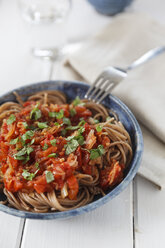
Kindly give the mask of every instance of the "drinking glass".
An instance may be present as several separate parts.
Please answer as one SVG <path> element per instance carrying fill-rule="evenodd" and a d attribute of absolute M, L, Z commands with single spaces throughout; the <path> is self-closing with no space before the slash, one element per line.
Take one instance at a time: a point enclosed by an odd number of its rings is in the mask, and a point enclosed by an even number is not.
<path fill-rule="evenodd" d="M 33 49 L 41 49 L 41 54 L 44 58 L 43 54 L 50 54 L 43 51 L 47 50 L 56 51 L 56 54 L 60 54 L 60 52 L 64 46 L 66 42 L 66 21 L 71 5 L 71 0 L 18 0 L 18 2 L 21 14 L 26 23 L 26 27 L 29 33 L 31 45 Z"/>

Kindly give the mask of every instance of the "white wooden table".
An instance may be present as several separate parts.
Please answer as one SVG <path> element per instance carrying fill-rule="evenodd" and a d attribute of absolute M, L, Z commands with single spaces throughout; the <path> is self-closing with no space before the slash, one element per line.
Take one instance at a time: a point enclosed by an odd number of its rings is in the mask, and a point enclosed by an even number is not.
<path fill-rule="evenodd" d="M 62 248 L 93 247 L 98 248 L 102 247 L 127 248 L 165 248 L 165 237 L 164 233 L 165 227 L 165 191 L 160 191 L 153 185 L 149 182 L 137 176 L 134 183 L 130 184 L 124 192 L 104 206 L 90 213 L 67 220 L 36 220 L 22 219 L 0 212 L 0 248 L 42 248 L 53 247 Z M 19 15 L 16 0 L 0 0 L 0 76 L 1 94 L 11 89 L 21 85 L 39 81 L 47 79 L 42 72 L 43 62 L 37 60 L 32 57 L 28 50 L 30 46 L 30 36 Z M 68 24 L 68 38 L 69 42 L 81 41 L 98 30 L 109 22 L 110 18 L 97 14 L 85 0 L 73 0 L 73 9 Z M 164 0 L 135 0 L 133 4 L 127 11 L 142 11 L 150 14 L 160 21 L 165 24 L 165 4 Z"/>

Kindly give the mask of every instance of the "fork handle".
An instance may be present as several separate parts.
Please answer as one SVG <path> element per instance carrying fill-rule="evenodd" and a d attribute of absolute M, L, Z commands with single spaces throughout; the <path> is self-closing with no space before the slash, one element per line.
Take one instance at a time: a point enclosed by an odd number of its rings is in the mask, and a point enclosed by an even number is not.
<path fill-rule="evenodd" d="M 150 50 L 146 53 L 136 60 L 124 70 L 128 71 L 131 70 L 145 63 L 151 59 L 155 57 L 164 52 L 165 52 L 165 46 L 160 46 L 162 47 L 153 48 L 155 49 Z"/>

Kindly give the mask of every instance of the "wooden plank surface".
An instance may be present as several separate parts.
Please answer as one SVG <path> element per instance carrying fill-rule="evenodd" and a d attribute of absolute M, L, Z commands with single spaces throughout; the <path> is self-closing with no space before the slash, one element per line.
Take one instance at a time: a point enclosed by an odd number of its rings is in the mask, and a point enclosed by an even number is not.
<path fill-rule="evenodd" d="M 122 243 L 122 247 L 129 248 L 133 248 L 133 234 L 132 211 L 132 184 L 127 189 L 114 199 L 105 205 L 94 211 L 90 213 L 80 216 L 65 220 L 26 220 L 26 223 L 21 248 L 34 248 L 38 247 L 43 248 L 47 247 L 70 248 L 81 248 L 88 247 L 93 248 L 107 247 L 107 245 L 111 248 L 111 243 L 114 248 L 121 248 Z"/>
<path fill-rule="evenodd" d="M 20 242 L 23 223 L 23 219 L 21 219 L 17 217 L 12 216 L 5 213 L 0 212 L 0 247 L 3 248 L 12 248 L 19 247 L 19 242 Z"/>
<path fill-rule="evenodd" d="M 135 220 L 135 247 L 138 248 L 164 248 L 165 246 L 165 233 L 164 235 L 165 227 L 165 190 L 161 190 L 161 191 L 154 185 L 148 181 L 140 177 L 138 177 L 137 186 L 137 196 L 138 200 L 137 205 L 137 216 Z"/>

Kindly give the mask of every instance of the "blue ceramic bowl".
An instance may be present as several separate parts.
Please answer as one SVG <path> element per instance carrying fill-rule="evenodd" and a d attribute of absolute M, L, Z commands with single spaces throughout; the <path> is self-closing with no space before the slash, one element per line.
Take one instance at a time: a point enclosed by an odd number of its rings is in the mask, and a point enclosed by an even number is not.
<path fill-rule="evenodd" d="M 0 210 L 9 214 L 25 218 L 42 219 L 55 219 L 71 217 L 85 213 L 95 209 L 99 207 L 107 202 L 123 191 L 132 180 L 137 172 L 138 168 L 140 164 L 142 155 L 143 147 L 143 140 L 141 131 L 137 121 L 134 116 L 125 104 L 120 101 L 117 97 L 110 95 L 106 97 L 103 103 L 105 106 L 111 109 L 116 112 L 121 122 L 122 122 L 129 133 L 132 141 L 133 151 L 133 157 L 131 162 L 125 174 L 123 181 L 103 197 L 97 198 L 91 203 L 82 207 L 64 212 L 40 213 L 33 213 L 19 210 L 0 204 Z M 34 93 L 38 91 L 47 90 L 52 90 L 56 89 L 61 91 L 65 93 L 69 99 L 73 99 L 77 96 L 81 96 L 79 97 L 82 98 L 89 87 L 87 84 L 81 82 L 59 81 L 49 81 L 45 82 L 37 83 L 26 86 L 20 87 L 15 90 L 26 100 L 26 95 Z M 12 92 L 12 91 L 0 97 L 0 104 L 9 101 L 16 101 L 15 97 Z M 4 196 L 1 192 L 0 197 L 0 201 L 4 199 Z"/>
<path fill-rule="evenodd" d="M 114 15 L 124 10 L 132 1 L 133 0 L 88 0 L 89 3 L 94 6 L 95 9 L 99 12 L 105 15 Z"/>

